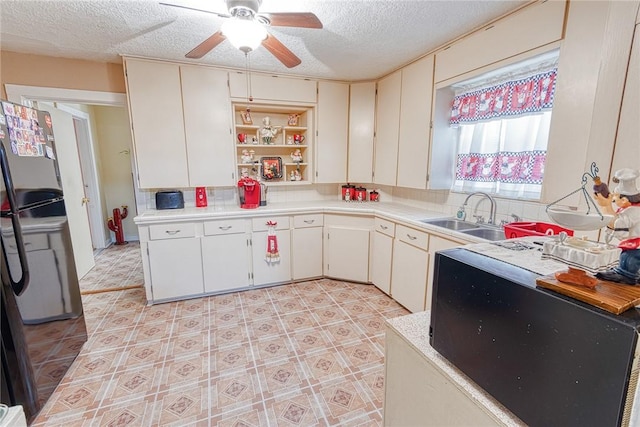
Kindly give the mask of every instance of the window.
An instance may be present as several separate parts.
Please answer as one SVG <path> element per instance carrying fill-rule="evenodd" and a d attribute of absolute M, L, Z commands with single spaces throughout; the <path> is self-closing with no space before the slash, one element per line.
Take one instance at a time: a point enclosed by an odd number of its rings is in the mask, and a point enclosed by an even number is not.
<path fill-rule="evenodd" d="M 457 147 L 455 178 L 452 189 L 456 191 L 483 191 L 508 197 L 539 199 L 543 177 L 555 85 L 557 51 L 511 67 L 508 71 L 503 70 L 457 85 L 450 116 L 450 125 L 456 127 Z"/>

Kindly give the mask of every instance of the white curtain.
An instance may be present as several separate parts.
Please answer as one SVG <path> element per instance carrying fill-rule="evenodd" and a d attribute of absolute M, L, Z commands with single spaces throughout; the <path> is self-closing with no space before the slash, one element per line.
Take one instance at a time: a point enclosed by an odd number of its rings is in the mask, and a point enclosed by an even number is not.
<path fill-rule="evenodd" d="M 547 111 L 510 118 L 495 119 L 490 121 L 459 125 L 458 153 L 455 184 L 453 190 L 468 192 L 475 191 L 483 191 L 504 196 L 531 199 L 538 199 L 540 195 L 551 115 L 551 111 Z"/>

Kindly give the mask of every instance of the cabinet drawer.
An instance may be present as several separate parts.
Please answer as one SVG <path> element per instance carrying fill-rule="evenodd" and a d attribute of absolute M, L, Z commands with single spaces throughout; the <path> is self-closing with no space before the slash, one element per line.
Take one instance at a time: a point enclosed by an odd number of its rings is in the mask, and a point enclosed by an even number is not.
<path fill-rule="evenodd" d="M 296 229 L 300 228 L 315 227 L 319 227 L 323 226 L 323 214 L 313 214 L 311 215 L 298 215 L 293 218 L 294 226 Z"/>
<path fill-rule="evenodd" d="M 48 243 L 47 234 L 23 234 L 23 240 L 26 251 L 34 251 L 48 249 L 49 247 Z M 11 239 L 7 239 L 6 249 L 7 253 L 10 253 L 14 254 L 18 253 L 16 245 L 15 240 Z"/>
<path fill-rule="evenodd" d="M 158 224 L 149 226 L 150 240 L 159 240 L 180 238 L 191 237 L 195 237 L 195 223 L 177 223 L 173 224 Z"/>
<path fill-rule="evenodd" d="M 406 243 L 424 250 L 428 250 L 428 233 L 423 232 L 410 228 L 401 225 L 397 225 L 396 230 L 396 238 Z"/>
<path fill-rule="evenodd" d="M 274 217 L 252 218 L 252 231 L 267 231 L 268 229 L 267 222 L 277 222 L 276 230 L 282 230 L 289 229 L 290 227 L 289 217 Z"/>
<path fill-rule="evenodd" d="M 247 222 L 242 219 L 238 219 L 234 220 L 214 221 L 204 222 L 204 235 L 211 235 L 234 234 L 245 233 L 247 228 Z"/>
<path fill-rule="evenodd" d="M 395 225 L 393 222 L 389 221 L 379 218 L 375 217 L 375 231 L 382 233 L 391 237 L 394 237 L 395 233 Z"/>

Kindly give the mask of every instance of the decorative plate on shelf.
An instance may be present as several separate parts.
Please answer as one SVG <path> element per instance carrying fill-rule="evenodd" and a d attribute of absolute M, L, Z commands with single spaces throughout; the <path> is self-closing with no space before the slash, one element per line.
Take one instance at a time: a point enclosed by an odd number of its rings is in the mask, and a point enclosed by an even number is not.
<path fill-rule="evenodd" d="M 283 174 L 283 166 L 281 157 L 260 157 L 261 171 L 261 175 L 263 179 L 268 180 L 277 179 L 282 178 Z"/>

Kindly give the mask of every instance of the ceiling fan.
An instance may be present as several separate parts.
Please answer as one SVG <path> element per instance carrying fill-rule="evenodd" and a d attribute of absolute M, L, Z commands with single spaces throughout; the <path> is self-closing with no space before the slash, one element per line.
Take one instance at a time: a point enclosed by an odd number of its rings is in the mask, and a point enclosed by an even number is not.
<path fill-rule="evenodd" d="M 237 48 L 246 54 L 256 48 L 261 44 L 282 63 L 289 68 L 295 67 L 301 63 L 300 59 L 275 37 L 266 31 L 266 26 L 277 26 L 322 29 L 322 24 L 315 14 L 309 12 L 303 13 L 259 13 L 259 8 L 263 0 L 225 0 L 229 13 L 225 14 L 169 3 L 159 3 L 162 5 L 182 8 L 214 14 L 229 19 L 223 23 L 221 29 L 205 40 L 184 56 L 191 59 L 197 59 L 201 58 L 227 38 Z"/>

